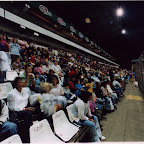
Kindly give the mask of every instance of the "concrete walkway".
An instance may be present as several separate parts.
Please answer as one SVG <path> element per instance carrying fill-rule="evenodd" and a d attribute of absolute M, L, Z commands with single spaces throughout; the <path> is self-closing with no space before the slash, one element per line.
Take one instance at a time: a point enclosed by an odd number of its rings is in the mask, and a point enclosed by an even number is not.
<path fill-rule="evenodd" d="M 103 129 L 102 134 L 106 137 L 106 141 L 109 142 L 133 142 L 144 141 L 144 101 L 141 96 L 139 89 L 134 86 L 133 83 L 130 83 L 126 85 L 126 89 L 124 93 L 125 94 L 125 98 L 124 98 L 117 104 L 117 108 L 118 108 L 115 112 L 111 113 L 110 113 L 106 115 L 107 119 L 102 121 Z"/>

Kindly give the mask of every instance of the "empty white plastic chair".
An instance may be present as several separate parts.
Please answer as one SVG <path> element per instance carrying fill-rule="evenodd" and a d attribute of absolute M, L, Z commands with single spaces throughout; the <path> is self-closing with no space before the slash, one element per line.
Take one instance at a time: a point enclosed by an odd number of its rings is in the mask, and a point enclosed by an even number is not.
<path fill-rule="evenodd" d="M 79 128 L 68 121 L 68 120 L 63 110 L 61 110 L 52 115 L 53 120 L 54 130 L 57 136 L 58 135 L 63 141 L 67 142 L 68 141 L 78 132 Z"/>
<path fill-rule="evenodd" d="M 18 75 L 17 72 L 13 70 L 14 71 L 7 71 L 6 74 L 6 80 L 10 81 L 14 81 L 15 78 L 19 76 Z"/>
<path fill-rule="evenodd" d="M 56 137 L 51 129 L 51 128 L 47 120 L 45 119 L 35 124 L 30 127 L 30 142 L 33 143 L 58 143 L 63 142 L 57 137 Z"/>
<path fill-rule="evenodd" d="M 6 144 L 13 143 L 11 144 L 15 143 L 16 144 L 17 143 L 22 144 L 22 142 L 19 135 L 17 134 L 15 135 L 14 135 L 8 138 L 1 142 L 0 143 L 2 144 Z"/>
<path fill-rule="evenodd" d="M 10 82 L 5 82 L 7 83 L 0 83 L 0 99 L 4 99 L 7 98 L 7 95 L 13 88 Z"/>

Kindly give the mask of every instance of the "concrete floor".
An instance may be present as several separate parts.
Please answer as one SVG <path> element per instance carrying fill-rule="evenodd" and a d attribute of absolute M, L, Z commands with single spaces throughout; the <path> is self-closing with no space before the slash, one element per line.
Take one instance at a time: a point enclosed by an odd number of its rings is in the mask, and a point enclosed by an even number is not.
<path fill-rule="evenodd" d="M 122 99 L 117 105 L 117 110 L 114 112 L 110 113 L 105 116 L 108 119 L 102 121 L 103 129 L 102 134 L 106 137 L 106 141 L 109 142 L 133 142 L 144 141 L 144 101 L 141 96 L 139 89 L 134 86 L 133 83 L 130 83 L 126 85 L 126 89 L 124 93 L 125 94 L 125 98 Z"/>

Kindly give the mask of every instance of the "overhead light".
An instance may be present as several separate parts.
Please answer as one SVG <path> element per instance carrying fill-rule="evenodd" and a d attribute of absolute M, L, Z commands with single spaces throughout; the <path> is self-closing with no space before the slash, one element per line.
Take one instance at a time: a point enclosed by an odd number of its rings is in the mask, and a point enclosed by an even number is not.
<path fill-rule="evenodd" d="M 85 22 L 87 23 L 91 23 L 91 22 L 90 18 L 85 18 Z"/>
<path fill-rule="evenodd" d="M 118 17 L 119 17 L 123 16 L 124 12 L 122 8 L 117 8 L 116 13 Z"/>
<path fill-rule="evenodd" d="M 73 35 L 73 32 L 70 33 Z"/>
<path fill-rule="evenodd" d="M 122 32 L 122 34 L 126 34 L 126 30 L 124 29 L 120 32 Z"/>
<path fill-rule="evenodd" d="M 26 29 L 26 27 L 22 25 L 20 25 L 21 28 Z"/>
<path fill-rule="evenodd" d="M 35 36 L 39 36 L 39 34 L 35 32 L 34 33 Z"/>

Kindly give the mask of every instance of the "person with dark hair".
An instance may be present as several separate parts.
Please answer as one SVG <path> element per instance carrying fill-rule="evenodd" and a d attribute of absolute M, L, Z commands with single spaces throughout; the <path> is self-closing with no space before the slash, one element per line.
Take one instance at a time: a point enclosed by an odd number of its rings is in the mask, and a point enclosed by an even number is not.
<path fill-rule="evenodd" d="M 43 76 L 44 72 L 41 66 L 41 63 L 37 63 L 34 69 L 34 72 L 38 72 L 41 76 L 42 74 Z"/>
<path fill-rule="evenodd" d="M 72 106 L 71 113 L 73 122 L 77 124 L 82 126 L 86 126 L 90 127 L 90 133 L 92 140 L 92 142 L 100 142 L 100 140 L 105 140 L 105 137 L 103 136 L 102 135 L 98 120 L 98 118 L 96 116 L 92 115 L 90 109 L 89 100 L 93 99 L 92 98 L 92 96 L 89 92 L 85 91 L 82 91 L 80 97 L 79 95 L 80 99 L 76 100 Z"/>
<path fill-rule="evenodd" d="M 59 61 L 55 60 L 53 66 L 52 64 L 51 68 L 58 76 L 62 76 L 62 72 L 61 68 L 58 64 L 58 62 Z"/>
<path fill-rule="evenodd" d="M 112 102 L 111 97 L 106 87 L 107 83 L 105 80 L 103 83 L 102 81 L 101 88 L 101 89 L 103 93 L 103 95 L 106 101 L 106 108 L 107 112 L 111 112 L 115 110 L 114 107 L 113 103 Z"/>
<path fill-rule="evenodd" d="M 66 100 L 71 100 L 76 97 L 76 95 L 72 93 L 71 92 L 69 86 L 69 85 L 70 84 L 66 83 L 62 86 L 65 86 L 63 88 L 64 92 L 64 96 L 68 99 Z"/>
<path fill-rule="evenodd" d="M 0 44 L 4 45 L 3 46 L 3 49 L 1 49 L 5 52 L 9 52 L 9 45 L 4 39 L 4 35 L 2 34 L 0 34 Z"/>
<path fill-rule="evenodd" d="M 36 85 L 40 85 L 39 73 L 37 72 L 35 72 L 34 75 L 35 75 L 35 79 Z"/>
<path fill-rule="evenodd" d="M 53 83 L 52 82 L 52 77 L 54 73 L 55 72 L 51 69 L 50 69 L 48 74 L 47 75 L 47 82 Z"/>
<path fill-rule="evenodd" d="M 94 84 L 91 78 L 90 79 L 89 77 L 88 82 L 86 85 L 87 91 L 91 93 L 93 93 L 93 86 Z"/>
<path fill-rule="evenodd" d="M 30 89 L 28 87 L 24 87 L 24 82 L 23 82 L 21 77 L 16 77 L 14 81 L 13 80 L 13 85 L 16 87 L 13 90 L 8 93 L 7 98 L 8 106 L 10 110 L 10 120 L 14 122 L 16 122 L 16 118 L 25 120 L 24 121 L 24 134 L 22 136 L 22 141 L 28 143 L 29 141 L 29 129 L 32 124 L 32 114 L 37 114 L 38 116 L 38 120 L 41 120 L 41 113 L 40 108 L 36 106 L 37 107 L 32 106 L 34 107 L 29 106 L 28 101 L 29 101 L 29 97 L 31 94 Z"/>
<path fill-rule="evenodd" d="M 15 57 L 15 60 L 12 65 L 13 71 L 14 69 L 17 73 L 21 73 L 20 72 L 22 68 L 22 65 L 20 61 L 20 59 L 17 55 L 17 57 Z"/>
<path fill-rule="evenodd" d="M 9 44 L 10 52 L 12 59 L 12 61 L 13 63 L 18 55 L 20 58 L 20 50 L 22 49 L 18 43 L 17 44 L 17 39 L 15 38 L 13 38 L 13 42 L 12 42 Z"/>
<path fill-rule="evenodd" d="M 77 77 L 79 70 L 76 66 L 73 71 L 72 69 L 69 73 L 69 77 L 73 76 Z"/>
<path fill-rule="evenodd" d="M 33 91 L 35 88 L 36 83 L 35 82 L 34 78 L 35 78 L 33 73 L 32 72 L 32 68 L 31 64 L 27 64 L 26 66 L 25 64 L 25 71 L 21 74 L 20 75 L 21 78 L 23 79 L 25 87 L 27 86 L 28 87 L 32 88 Z"/>
<path fill-rule="evenodd" d="M 58 97 L 59 95 L 59 100 L 61 104 L 62 102 L 63 107 L 66 107 L 67 103 L 67 101 L 65 97 L 64 96 L 64 92 L 62 87 L 59 83 L 59 79 L 58 79 L 57 75 L 53 75 L 52 78 L 52 88 L 49 93 L 49 94 L 53 94 L 53 95 Z"/>
<path fill-rule="evenodd" d="M 17 126 L 15 123 L 8 121 L 9 114 L 8 112 L 8 108 L 6 104 L 3 100 L 0 100 L 0 142 L 4 140 L 9 137 L 18 133 Z"/>
<path fill-rule="evenodd" d="M 68 82 L 70 90 L 72 93 L 76 94 L 77 97 L 79 94 L 79 90 L 75 87 L 76 79 L 74 75 L 72 75 L 69 82 Z"/>

